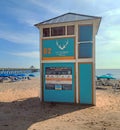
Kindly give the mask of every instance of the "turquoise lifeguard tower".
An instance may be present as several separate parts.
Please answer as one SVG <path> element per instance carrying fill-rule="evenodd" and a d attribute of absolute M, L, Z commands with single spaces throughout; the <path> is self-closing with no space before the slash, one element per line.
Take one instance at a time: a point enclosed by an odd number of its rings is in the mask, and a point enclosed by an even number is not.
<path fill-rule="evenodd" d="M 40 86 L 40 100 L 44 102 L 62 102 L 71 103 L 90 104 L 95 105 L 96 103 L 95 70 L 95 37 L 98 31 L 101 20 L 101 17 L 92 16 L 84 15 L 73 13 L 67 13 L 34 25 L 40 30 L 40 81 L 41 79 Z"/>

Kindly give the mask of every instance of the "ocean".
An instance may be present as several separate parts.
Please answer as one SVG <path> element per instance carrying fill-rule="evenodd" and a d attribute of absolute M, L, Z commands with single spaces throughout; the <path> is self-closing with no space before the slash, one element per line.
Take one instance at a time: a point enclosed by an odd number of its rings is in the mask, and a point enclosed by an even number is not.
<path fill-rule="evenodd" d="M 120 79 L 120 69 L 96 69 L 96 76 L 105 75 L 105 74 L 112 74 L 113 77 L 115 77 L 116 79 Z M 34 74 L 35 75 L 35 77 L 40 77 L 40 72 L 34 72 L 32 74 Z M 23 72 L 28 75 L 30 74 L 30 72 Z M 16 71 L 15 72 L 14 71 L 12 73 L 16 73 Z M 3 73 L 3 72 L 0 72 L 0 73 Z M 5 72 L 4 72 L 5 73 Z"/>
<path fill-rule="evenodd" d="M 117 79 L 120 79 L 120 69 L 96 69 L 96 76 L 105 75 L 106 74 L 110 74 Z M 37 77 L 40 76 L 40 72 L 36 72 L 36 75 Z"/>
<path fill-rule="evenodd" d="M 111 75 L 117 79 L 120 79 L 120 69 L 96 69 L 96 76 L 98 76 L 108 74 L 113 74 Z"/>
<path fill-rule="evenodd" d="M 40 77 L 40 72 L 33 72 L 32 74 L 36 75 L 34 76 L 36 77 Z"/>
<path fill-rule="evenodd" d="M 5 74 L 9 74 L 7 75 L 14 74 L 26 74 L 24 75 L 29 76 L 29 74 L 32 74 L 36 77 L 40 77 L 40 72 L 39 71 L 37 72 L 32 72 L 29 70 L 22 70 L 24 71 L 16 70 L 11 70 L 13 71 L 9 70 L 11 71 L 6 70 L 4 71 L 5 70 L 0 70 L 0 75 Z"/>

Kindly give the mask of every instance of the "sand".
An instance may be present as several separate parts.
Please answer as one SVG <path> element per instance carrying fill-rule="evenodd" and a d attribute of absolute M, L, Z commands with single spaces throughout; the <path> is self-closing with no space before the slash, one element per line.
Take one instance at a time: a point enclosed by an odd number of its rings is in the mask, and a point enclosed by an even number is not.
<path fill-rule="evenodd" d="M 96 92 L 96 102 L 97 102 L 96 106 L 83 105 L 67 104 L 62 104 L 40 103 L 39 96 L 38 98 L 39 92 L 39 78 L 35 78 L 31 80 L 22 81 L 11 83 L 0 83 L 0 130 L 120 130 L 120 91 L 118 91 L 114 92 L 111 88 L 103 89 L 97 89 Z"/>

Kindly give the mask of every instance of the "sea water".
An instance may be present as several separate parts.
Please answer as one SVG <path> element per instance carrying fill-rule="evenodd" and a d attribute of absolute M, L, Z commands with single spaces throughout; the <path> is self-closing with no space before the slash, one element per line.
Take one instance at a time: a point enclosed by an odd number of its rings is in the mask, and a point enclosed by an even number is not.
<path fill-rule="evenodd" d="M 111 74 L 114 78 L 119 79 L 120 79 L 120 69 L 96 69 L 96 76 L 104 75 L 109 74 Z M 38 78 L 40 76 L 40 72 L 35 72 L 35 74 Z"/>
<path fill-rule="evenodd" d="M 40 77 L 40 72 L 33 72 L 32 74 L 36 75 L 34 76 L 36 77 Z"/>
<path fill-rule="evenodd" d="M 96 76 L 104 75 L 107 74 L 111 74 L 114 78 L 119 79 L 120 79 L 120 69 L 96 69 Z"/>
<path fill-rule="evenodd" d="M 96 69 L 96 76 L 98 76 L 107 74 L 111 74 L 114 78 L 119 79 L 120 79 L 120 69 Z M 34 73 L 35 77 L 40 77 L 40 72 L 34 72 L 33 75 Z"/>
<path fill-rule="evenodd" d="M 96 76 L 105 75 L 106 74 L 110 74 L 117 79 L 120 79 L 120 69 L 96 69 Z M 40 77 L 40 71 L 39 72 L 35 72 L 31 73 L 34 74 L 36 78 L 37 77 Z M 23 72 L 27 75 L 31 74 L 29 73 L 31 72 Z M 1 71 L 0 74 L 1 74 L 6 72 Z M 16 73 L 16 71 L 12 71 L 12 73 Z M 8 72 L 7 71 L 7 73 L 8 73 Z M 21 73 L 22 73 L 22 72 L 21 71 Z"/>
<path fill-rule="evenodd" d="M 29 76 L 29 74 L 32 74 L 36 77 L 40 77 L 40 71 L 36 72 L 31 72 L 27 70 L 21 71 L 17 70 L 19 71 L 13 70 L 11 71 L 0 71 L 0 75 L 3 74 L 26 74 L 24 75 Z"/>

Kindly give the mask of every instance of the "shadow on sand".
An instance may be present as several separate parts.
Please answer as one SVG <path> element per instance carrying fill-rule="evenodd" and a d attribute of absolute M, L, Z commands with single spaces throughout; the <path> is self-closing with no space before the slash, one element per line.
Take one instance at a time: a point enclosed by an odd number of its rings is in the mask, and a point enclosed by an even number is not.
<path fill-rule="evenodd" d="M 66 104 L 44 103 L 40 103 L 39 99 L 37 96 L 36 98 L 32 98 L 21 100 L 16 101 L 12 102 L 0 102 L 0 130 L 26 130 L 33 124 L 37 122 L 38 122 L 52 118 L 63 115 L 63 114 L 70 113 L 74 111 L 75 111 L 88 108 L 89 107 L 91 107 L 91 105 L 84 105 Z"/>

